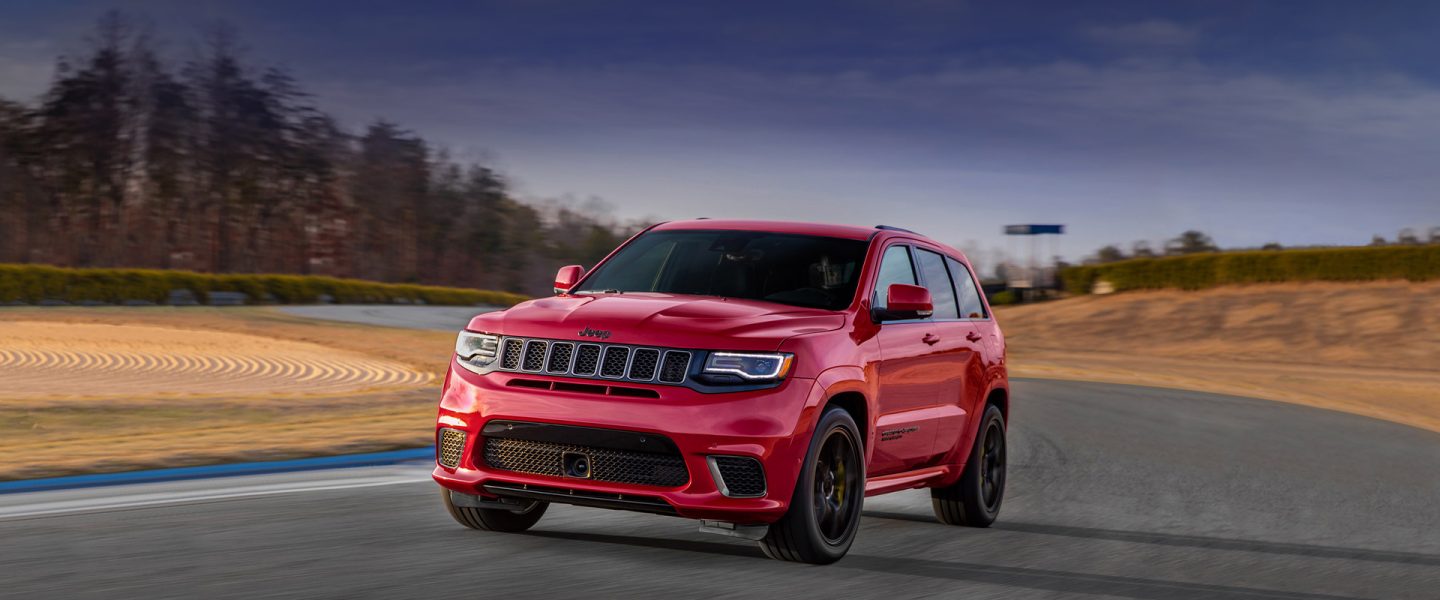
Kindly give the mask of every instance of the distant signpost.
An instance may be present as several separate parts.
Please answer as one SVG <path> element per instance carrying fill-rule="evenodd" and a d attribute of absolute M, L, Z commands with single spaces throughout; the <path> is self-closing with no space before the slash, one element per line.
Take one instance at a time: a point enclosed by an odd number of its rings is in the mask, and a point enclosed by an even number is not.
<path fill-rule="evenodd" d="M 1020 289 L 1023 297 L 1025 288 L 1033 291 L 1029 295 L 1033 298 L 1036 290 L 1056 287 L 1054 268 L 1041 268 L 1038 259 L 1038 237 L 1044 235 L 1063 235 L 1065 225 L 1057 224 L 1019 224 L 1004 226 L 1004 233 L 1008 236 L 1030 236 L 1030 246 L 1028 263 L 1023 273 L 1007 273 L 1007 286 Z M 1051 238 L 1050 250 L 1052 256 L 1057 255 L 1058 238 Z"/>

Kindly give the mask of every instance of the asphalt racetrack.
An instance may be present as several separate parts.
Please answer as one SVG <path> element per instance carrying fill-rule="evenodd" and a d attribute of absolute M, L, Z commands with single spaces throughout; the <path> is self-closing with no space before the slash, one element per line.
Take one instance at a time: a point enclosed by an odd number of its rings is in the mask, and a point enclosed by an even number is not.
<path fill-rule="evenodd" d="M 767 560 L 752 543 L 697 532 L 694 521 L 558 505 L 528 534 L 496 534 L 465 530 L 444 513 L 426 464 L 239 477 L 0 496 L 0 598 L 434 598 L 438 597 L 561 598 L 1070 598 L 1440 598 L 1440 435 L 1382 421 L 1267 401 L 1141 387 L 1022 379 L 1014 382 L 1009 487 L 999 522 L 985 530 L 942 526 L 932 518 L 927 491 L 919 490 L 867 499 L 862 529 L 848 557 L 829 567 L 804 566 Z"/>

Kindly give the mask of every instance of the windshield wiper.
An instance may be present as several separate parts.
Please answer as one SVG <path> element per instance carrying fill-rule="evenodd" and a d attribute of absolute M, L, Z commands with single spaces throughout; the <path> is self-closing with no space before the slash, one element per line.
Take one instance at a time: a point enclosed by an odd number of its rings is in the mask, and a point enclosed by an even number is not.
<path fill-rule="evenodd" d="M 605 289 L 603 290 L 585 290 L 574 293 L 578 294 L 623 294 L 623 291 L 616 289 Z"/>

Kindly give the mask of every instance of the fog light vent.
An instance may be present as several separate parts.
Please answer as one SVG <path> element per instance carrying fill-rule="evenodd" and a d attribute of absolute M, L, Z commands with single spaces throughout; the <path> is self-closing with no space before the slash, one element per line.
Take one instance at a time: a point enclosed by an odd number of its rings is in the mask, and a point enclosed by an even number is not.
<path fill-rule="evenodd" d="M 437 450 L 439 464 L 448 468 L 456 468 L 460 461 L 465 444 L 466 434 L 462 431 L 444 428 L 440 432 L 440 438 Z"/>
<path fill-rule="evenodd" d="M 707 460 L 714 480 L 720 492 L 727 497 L 759 497 L 765 495 L 767 488 L 763 467 L 758 460 L 750 457 L 728 456 L 709 456 Z"/>

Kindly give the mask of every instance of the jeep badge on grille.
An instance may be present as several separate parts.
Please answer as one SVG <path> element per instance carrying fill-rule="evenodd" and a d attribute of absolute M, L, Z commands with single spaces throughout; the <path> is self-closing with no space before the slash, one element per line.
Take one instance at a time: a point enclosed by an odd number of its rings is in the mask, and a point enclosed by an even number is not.
<path fill-rule="evenodd" d="M 591 337 L 604 340 L 611 337 L 611 331 L 607 330 L 595 330 L 587 327 L 577 333 L 582 337 Z"/>

